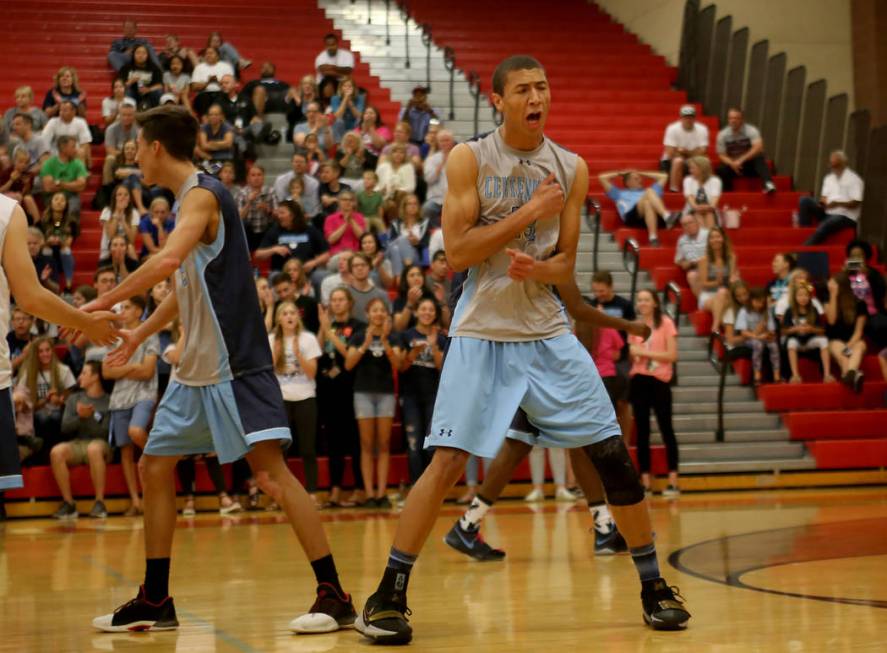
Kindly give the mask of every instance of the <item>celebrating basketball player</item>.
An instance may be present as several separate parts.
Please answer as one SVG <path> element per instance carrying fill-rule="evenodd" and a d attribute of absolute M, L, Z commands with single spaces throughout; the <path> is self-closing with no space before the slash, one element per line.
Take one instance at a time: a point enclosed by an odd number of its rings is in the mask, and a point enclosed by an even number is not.
<path fill-rule="evenodd" d="M 528 56 L 512 56 L 502 62 L 493 75 L 492 100 L 505 121 L 500 128 L 482 138 L 453 149 L 446 170 L 449 187 L 443 207 L 443 227 L 449 263 L 457 270 L 470 270 L 452 320 L 450 348 L 442 372 L 431 430 L 425 445 L 437 448 L 431 463 L 408 496 L 380 585 L 354 623 L 360 632 L 379 643 L 400 644 L 412 640 L 412 629 L 408 622 L 407 591 L 410 572 L 434 524 L 443 499 L 462 474 L 468 456 L 494 457 L 519 407 L 539 434 L 524 434 L 533 445 L 575 448 L 584 445 L 600 476 L 615 519 L 630 548 L 641 580 L 644 619 L 656 629 L 684 628 L 690 616 L 660 574 L 643 488 L 620 434 L 613 408 L 590 356 L 571 333 L 563 308 L 550 286 L 572 281 L 579 234 L 580 214 L 589 185 L 586 162 L 545 138 L 543 131 L 550 105 L 548 80 L 539 62 Z"/>
<path fill-rule="evenodd" d="M 198 173 L 191 161 L 198 129 L 197 120 L 181 107 L 163 106 L 139 115 L 138 161 L 146 183 L 176 189 L 179 208 L 175 228 L 160 251 L 113 290 L 86 306 L 84 310 L 104 309 L 135 294 L 143 293 L 174 273 L 175 288 L 146 322 L 131 332 L 123 331 L 124 343 L 108 356 L 111 364 L 123 364 L 148 336 L 158 331 L 178 313 L 184 328 L 185 345 L 175 376 L 161 400 L 140 465 L 144 487 L 146 574 L 137 597 L 108 615 L 96 618 L 92 625 L 103 631 L 168 630 L 179 626 L 168 589 L 171 549 L 176 517 L 174 469 L 181 456 L 215 451 L 223 464 L 245 456 L 259 484 L 284 510 L 313 568 L 318 584 L 316 601 L 308 613 L 293 620 L 289 628 L 295 632 L 328 632 L 352 625 L 356 615 L 349 595 L 340 587 L 337 571 L 318 515 L 306 491 L 286 466 L 280 447 L 292 441 L 280 388 L 274 375 L 272 357 L 251 270 L 245 234 L 235 205 L 224 185 L 212 176 Z"/>

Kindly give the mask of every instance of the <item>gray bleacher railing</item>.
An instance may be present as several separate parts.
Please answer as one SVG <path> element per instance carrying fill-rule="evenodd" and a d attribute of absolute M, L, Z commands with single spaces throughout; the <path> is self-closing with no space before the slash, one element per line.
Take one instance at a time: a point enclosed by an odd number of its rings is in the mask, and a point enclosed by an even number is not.
<path fill-rule="evenodd" d="M 456 70 L 455 53 L 452 47 L 447 46 L 444 50 L 444 65 L 449 74 L 449 102 L 450 106 L 448 115 L 448 119 L 452 121 L 455 117 L 454 104 L 455 106 L 454 95 L 455 71 Z"/>
<path fill-rule="evenodd" d="M 592 265 L 593 273 L 599 270 L 598 262 L 599 244 L 601 225 L 601 204 L 595 199 L 589 196 L 586 200 L 586 212 L 585 219 L 587 224 L 593 235 Z"/>
<path fill-rule="evenodd" d="M 628 238 L 623 245 L 622 252 L 624 269 L 631 275 L 630 280 L 630 292 L 629 299 L 632 304 L 634 303 L 637 286 L 637 278 L 639 271 L 639 255 L 640 246 L 637 240 L 633 238 Z"/>
<path fill-rule="evenodd" d="M 422 34 L 421 38 L 423 44 L 426 48 L 426 87 L 430 93 L 431 88 L 431 49 L 433 42 L 431 28 L 430 24 L 424 23 L 421 26 Z"/>
<path fill-rule="evenodd" d="M 481 86 L 480 77 L 476 72 L 472 71 L 466 74 L 469 85 L 469 91 L 474 100 L 474 114 L 473 118 L 474 134 L 478 134 L 479 130 L 479 112 L 481 93 Z"/>

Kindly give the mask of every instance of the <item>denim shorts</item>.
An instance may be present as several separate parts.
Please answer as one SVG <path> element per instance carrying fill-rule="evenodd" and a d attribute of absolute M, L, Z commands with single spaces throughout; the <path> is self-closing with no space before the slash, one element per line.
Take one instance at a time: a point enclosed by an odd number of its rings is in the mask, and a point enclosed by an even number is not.
<path fill-rule="evenodd" d="M 127 409 L 110 411 L 110 442 L 119 448 L 133 443 L 128 434 L 129 427 L 137 427 L 147 432 L 152 416 L 155 402 L 151 400 L 144 400 Z"/>
<path fill-rule="evenodd" d="M 382 393 L 354 392 L 354 400 L 355 418 L 360 419 L 383 418 L 393 418 L 395 414 L 396 403 L 394 394 Z"/>

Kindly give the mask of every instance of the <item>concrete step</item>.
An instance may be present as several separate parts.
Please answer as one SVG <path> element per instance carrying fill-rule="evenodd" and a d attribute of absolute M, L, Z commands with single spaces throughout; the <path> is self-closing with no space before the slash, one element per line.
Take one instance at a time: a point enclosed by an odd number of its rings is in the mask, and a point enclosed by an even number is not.
<path fill-rule="evenodd" d="M 731 430 L 725 431 L 724 441 L 729 443 L 754 442 L 786 442 L 790 439 L 788 432 L 780 429 L 774 430 Z M 690 431 L 680 433 L 677 438 L 682 447 L 684 443 L 691 444 L 700 444 L 704 443 L 717 444 L 715 431 Z M 660 434 L 652 432 L 650 441 L 656 444 L 662 443 Z"/>
<path fill-rule="evenodd" d="M 736 443 L 680 444 L 680 458 L 688 463 L 695 462 L 734 461 L 738 460 L 799 459 L 803 457 L 806 451 L 803 444 L 788 442 L 740 442 Z"/>
<path fill-rule="evenodd" d="M 679 355 L 683 357 L 684 352 L 693 350 L 704 351 L 707 355 L 708 339 L 703 337 L 699 337 L 694 335 L 695 336 L 678 336 L 678 343 Z"/>
<path fill-rule="evenodd" d="M 706 350 L 700 349 L 681 349 L 679 344 L 679 357 L 682 362 L 685 361 L 691 362 L 708 361 L 708 355 Z"/>
<path fill-rule="evenodd" d="M 724 429 L 757 430 L 775 430 L 780 428 L 781 424 L 779 416 L 765 413 L 724 413 Z M 699 415 L 674 415 L 672 420 L 674 430 L 680 440 L 681 433 L 688 432 L 709 431 L 714 432 L 718 422 L 716 413 Z M 651 431 L 658 432 L 658 425 L 655 419 L 651 419 Z"/>
<path fill-rule="evenodd" d="M 673 402 L 673 411 L 674 415 L 704 415 L 717 414 L 717 401 L 693 401 L 691 402 Z M 724 408 L 725 414 L 730 413 L 751 413 L 763 411 L 763 404 L 755 400 L 730 400 L 724 402 Z"/>
<path fill-rule="evenodd" d="M 702 376 L 687 375 L 679 377 L 679 386 L 684 387 L 697 387 L 701 386 L 717 391 L 718 378 L 706 375 Z M 725 386 L 739 386 L 740 382 L 737 376 L 733 375 L 727 375 L 725 382 Z"/>
<path fill-rule="evenodd" d="M 679 473 L 686 474 L 753 473 L 767 473 L 783 471 L 808 470 L 816 468 L 816 462 L 811 456 L 806 455 L 796 458 L 774 459 L 749 459 L 714 461 L 696 461 L 680 462 L 679 467 Z"/>
<path fill-rule="evenodd" d="M 717 378 L 718 374 L 712 364 L 706 360 L 701 362 L 699 361 L 688 361 L 679 356 L 677 364 L 677 370 L 679 377 L 684 375 L 697 376 L 703 376 L 710 375 L 713 379 Z"/>
<path fill-rule="evenodd" d="M 691 386 L 685 383 L 687 377 L 680 379 L 681 385 L 672 388 L 672 392 L 673 402 L 678 403 L 701 402 L 716 402 L 717 398 L 717 386 L 701 387 L 697 387 Z M 755 397 L 751 388 L 738 385 L 728 386 L 725 387 L 724 397 L 726 402 L 745 401 L 753 401 Z"/>

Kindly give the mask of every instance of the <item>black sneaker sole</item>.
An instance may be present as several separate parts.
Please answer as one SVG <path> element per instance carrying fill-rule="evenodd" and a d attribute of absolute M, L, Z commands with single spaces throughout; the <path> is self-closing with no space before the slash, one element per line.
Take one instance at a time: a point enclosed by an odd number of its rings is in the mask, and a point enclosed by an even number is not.
<path fill-rule="evenodd" d="M 646 613 L 643 613 L 644 622 L 655 630 L 670 631 L 685 630 L 690 617 L 689 615 L 681 622 L 669 623 L 655 617 Z"/>
<path fill-rule="evenodd" d="M 143 620 L 121 625 L 101 626 L 93 624 L 96 629 L 108 633 L 133 632 L 158 632 L 175 630 L 179 628 L 179 624 L 177 621 L 173 622 L 159 622 L 147 620 Z"/>
<path fill-rule="evenodd" d="M 472 548 L 468 548 L 457 534 L 454 533 L 452 528 L 442 540 L 453 549 L 471 558 L 480 562 L 485 562 L 500 561 L 504 559 L 506 555 L 500 555 L 480 554 Z"/>
<path fill-rule="evenodd" d="M 363 616 L 361 613 L 354 622 L 354 628 L 364 636 L 372 640 L 376 643 L 384 645 L 405 645 L 411 642 L 412 638 L 412 629 L 407 625 L 406 630 L 399 632 L 385 630 L 364 622 Z"/>

